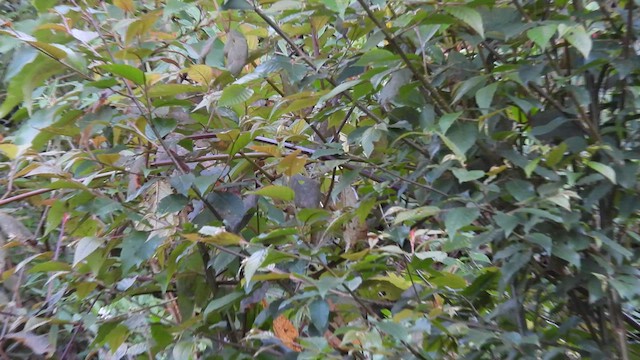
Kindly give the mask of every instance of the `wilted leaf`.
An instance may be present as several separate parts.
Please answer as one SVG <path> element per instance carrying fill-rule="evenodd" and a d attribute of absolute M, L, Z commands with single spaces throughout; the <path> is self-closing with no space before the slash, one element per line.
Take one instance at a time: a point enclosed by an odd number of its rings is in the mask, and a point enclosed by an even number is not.
<path fill-rule="evenodd" d="M 283 315 L 279 315 L 273 322 L 273 330 L 277 338 L 281 340 L 284 345 L 294 351 L 299 352 L 301 351 L 301 347 L 297 344 L 295 342 L 299 335 L 298 331 L 291 322 L 285 317 Z"/>
<path fill-rule="evenodd" d="M 19 342 L 30 349 L 34 354 L 39 355 L 44 355 L 48 357 L 52 355 L 55 351 L 55 347 L 49 342 L 48 336 L 44 335 L 37 335 L 30 332 L 24 331 L 19 332 L 6 334 L 5 337 Z"/>

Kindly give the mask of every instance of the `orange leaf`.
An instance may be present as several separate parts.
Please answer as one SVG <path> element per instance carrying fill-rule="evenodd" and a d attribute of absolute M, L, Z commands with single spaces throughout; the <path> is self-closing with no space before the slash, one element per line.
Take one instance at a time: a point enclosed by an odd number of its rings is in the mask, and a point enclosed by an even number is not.
<path fill-rule="evenodd" d="M 273 320 L 273 329 L 276 337 L 282 341 L 284 345 L 294 351 L 299 352 L 301 351 L 301 347 L 295 343 L 295 340 L 299 335 L 298 331 L 291 322 L 291 321 L 282 315 Z"/>

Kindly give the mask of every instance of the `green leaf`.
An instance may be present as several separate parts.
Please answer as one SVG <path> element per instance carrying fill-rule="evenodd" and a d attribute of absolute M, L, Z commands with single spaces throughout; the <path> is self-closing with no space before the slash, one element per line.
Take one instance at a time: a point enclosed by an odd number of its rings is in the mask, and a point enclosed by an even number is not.
<path fill-rule="evenodd" d="M 250 3 L 245 0 L 226 0 L 222 6 L 223 11 L 224 10 L 230 10 L 234 9 L 243 10 L 248 10 L 253 9 L 253 7 Z"/>
<path fill-rule="evenodd" d="M 208 304 L 204 311 L 204 316 L 206 317 L 213 312 L 225 308 L 244 296 L 244 292 L 239 291 L 235 291 L 213 300 Z"/>
<path fill-rule="evenodd" d="M 172 118 L 153 118 L 153 123 L 161 138 L 163 138 L 167 135 L 171 133 L 177 126 L 177 121 Z M 157 140 L 155 135 L 150 128 L 146 133 L 151 140 Z"/>
<path fill-rule="evenodd" d="M 34 113 L 27 122 L 22 125 L 14 135 L 14 144 L 27 148 L 32 147 L 37 149 L 43 146 L 52 136 L 52 135 L 45 132 L 43 130 L 57 122 L 60 118 L 55 108 L 47 108 Z"/>
<path fill-rule="evenodd" d="M 440 251 L 424 251 L 422 252 L 418 252 L 414 253 L 415 257 L 421 260 L 430 259 L 431 259 L 437 262 L 442 262 L 448 258 L 448 256 L 446 252 Z"/>
<path fill-rule="evenodd" d="M 458 230 L 473 223 L 480 215 L 480 211 L 476 208 L 455 208 L 448 211 L 445 216 L 445 226 L 446 230 L 450 237 L 453 237 Z"/>
<path fill-rule="evenodd" d="M 631 259 L 634 253 L 617 242 L 611 239 L 605 235 L 599 232 L 594 232 L 592 236 L 596 239 L 602 242 L 603 244 L 608 250 L 611 254 L 617 257 L 618 255 L 623 257 L 627 259 Z"/>
<path fill-rule="evenodd" d="M 152 86 L 149 90 L 147 94 L 152 98 L 157 97 L 173 97 L 181 94 L 192 93 L 197 93 L 202 92 L 206 89 L 202 86 L 195 86 L 183 84 L 164 84 L 160 83 Z"/>
<path fill-rule="evenodd" d="M 105 340 L 112 352 L 115 352 L 124 342 L 128 338 L 129 334 L 129 330 L 126 326 L 122 324 L 118 324 L 105 336 Z"/>
<path fill-rule="evenodd" d="M 482 75 L 480 76 L 476 76 L 466 80 L 458 84 L 455 88 L 454 93 L 454 97 L 452 101 L 452 105 L 456 103 L 467 93 L 473 89 L 486 83 L 486 76 Z"/>
<path fill-rule="evenodd" d="M 315 208 L 304 208 L 299 210 L 296 216 L 299 221 L 304 224 L 309 225 L 325 220 L 331 217 L 331 213 L 325 209 Z"/>
<path fill-rule="evenodd" d="M 439 276 L 434 277 L 429 280 L 431 283 L 439 287 L 445 287 L 453 289 L 461 289 L 466 288 L 467 284 L 466 280 L 462 277 L 458 275 L 451 273 L 446 272 L 442 272 Z"/>
<path fill-rule="evenodd" d="M 187 206 L 188 202 L 188 198 L 182 195 L 178 194 L 171 194 L 161 199 L 158 205 L 157 209 L 157 213 L 162 214 L 173 213 L 178 212 L 182 210 Z"/>
<path fill-rule="evenodd" d="M 455 155 L 458 160 L 463 164 L 467 161 L 466 156 L 464 152 L 458 147 L 456 143 L 442 133 L 437 133 L 437 134 L 443 142 Z"/>
<path fill-rule="evenodd" d="M 396 216 L 394 220 L 394 225 L 400 224 L 409 221 L 415 221 L 424 219 L 436 215 L 440 212 L 440 208 L 433 206 L 425 206 L 405 211 L 399 212 Z"/>
<path fill-rule="evenodd" d="M 329 315 L 330 311 L 329 304 L 323 299 L 319 299 L 309 304 L 309 311 L 312 325 L 321 333 L 324 333 L 328 325 L 329 321 Z"/>
<path fill-rule="evenodd" d="M 275 240 L 282 239 L 291 239 L 293 235 L 297 234 L 298 230 L 295 228 L 279 228 L 281 229 L 276 229 L 266 233 L 262 233 L 259 235 L 251 239 L 250 242 L 269 243 Z"/>
<path fill-rule="evenodd" d="M 178 193 L 186 196 L 192 185 L 195 180 L 195 175 L 191 173 L 179 175 L 170 178 L 170 183 L 173 187 Z"/>
<path fill-rule="evenodd" d="M 504 232 L 507 237 L 511 234 L 516 227 L 520 224 L 520 220 L 515 216 L 503 213 L 504 212 L 499 212 L 494 215 L 493 219 L 496 223 Z"/>
<path fill-rule="evenodd" d="M 374 127 L 370 127 L 364 131 L 361 138 L 361 142 L 363 149 L 364 155 L 368 157 L 372 154 L 375 148 L 375 142 L 379 140 L 382 137 L 383 133 L 382 131 L 377 129 Z"/>
<path fill-rule="evenodd" d="M 252 132 L 244 132 L 240 134 L 232 141 L 232 145 L 229 147 L 228 152 L 230 156 L 234 155 L 244 148 L 253 140 L 254 136 Z"/>
<path fill-rule="evenodd" d="M 493 83 L 478 90 L 475 95 L 476 103 L 481 112 L 485 115 L 489 113 L 492 101 L 495 93 L 498 87 L 498 83 Z"/>
<path fill-rule="evenodd" d="M 523 180 L 515 179 L 508 182 L 505 187 L 509 193 L 514 197 L 517 202 L 523 202 L 537 196 L 534 186 L 530 182 Z"/>
<path fill-rule="evenodd" d="M 354 65 L 359 66 L 368 66 L 372 64 L 381 63 L 385 63 L 391 61 L 399 60 L 399 56 L 385 49 L 375 48 L 363 54 Z"/>
<path fill-rule="evenodd" d="M 553 168 L 556 165 L 561 161 L 567 149 L 567 145 L 564 142 L 559 145 L 555 147 L 546 155 L 545 162 L 548 166 Z"/>
<path fill-rule="evenodd" d="M 486 175 L 483 171 L 479 170 L 475 170 L 469 171 L 465 169 L 459 168 L 453 168 L 452 171 L 455 177 L 462 183 L 470 181 L 473 181 L 481 178 Z"/>
<path fill-rule="evenodd" d="M 484 39 L 484 28 L 483 24 L 482 17 L 479 12 L 474 9 L 468 7 L 454 6 L 446 6 L 444 9 L 450 14 L 468 25 L 472 28 Z"/>
<path fill-rule="evenodd" d="M 74 267 L 80 262 L 90 255 L 96 250 L 104 244 L 104 239 L 96 237 L 85 237 L 80 239 L 76 247 L 74 254 L 73 265 Z"/>
<path fill-rule="evenodd" d="M 254 92 L 253 90 L 247 87 L 242 85 L 233 84 L 224 88 L 220 97 L 218 101 L 218 106 L 232 106 L 238 104 L 243 103 L 250 99 Z"/>
<path fill-rule="evenodd" d="M 162 238 L 155 236 L 149 239 L 149 235 L 147 232 L 139 231 L 133 231 L 124 236 L 121 247 L 123 250 L 120 256 L 122 272 L 123 274 L 127 274 L 130 269 L 140 265 L 145 261 L 151 258 L 158 248 L 162 243 Z"/>
<path fill-rule="evenodd" d="M 315 108 L 318 109 L 323 107 L 325 102 L 341 93 L 346 91 L 350 89 L 356 85 L 362 82 L 361 78 L 356 80 L 353 80 L 341 83 L 326 94 L 319 98 Z"/>
<path fill-rule="evenodd" d="M 262 249 L 253 253 L 250 257 L 245 260 L 244 264 L 244 268 L 245 288 L 246 290 L 250 289 L 251 281 L 252 277 L 256 272 L 262 265 L 268 254 L 268 249 Z"/>
<path fill-rule="evenodd" d="M 139 69 L 129 65 L 123 64 L 106 64 L 98 66 L 98 67 L 106 71 L 129 80 L 138 85 L 141 85 L 145 84 L 145 75 L 143 71 Z"/>
<path fill-rule="evenodd" d="M 445 134 L 451 126 L 462 114 L 462 112 L 458 112 L 454 113 L 445 114 L 438 120 L 438 124 L 442 133 Z"/>
<path fill-rule="evenodd" d="M 531 260 L 532 256 L 531 251 L 519 251 L 507 259 L 503 265 L 501 269 L 502 275 L 500 282 L 503 288 L 508 284 L 509 284 L 511 280 L 521 269 L 525 268 L 525 265 Z"/>
<path fill-rule="evenodd" d="M 530 178 L 532 174 L 536 169 L 541 159 L 542 158 L 538 157 L 528 162 L 524 169 L 523 169 L 527 178 Z"/>
<path fill-rule="evenodd" d="M 172 353 L 173 359 L 190 360 L 194 360 L 196 352 L 195 350 L 196 344 L 192 341 L 182 341 L 177 343 L 173 349 Z"/>
<path fill-rule="evenodd" d="M 323 299 L 330 289 L 334 289 L 344 283 L 345 278 L 339 278 L 328 275 L 322 277 L 318 280 L 313 282 L 318 291 L 319 294 Z"/>
<path fill-rule="evenodd" d="M 210 186 L 214 184 L 219 178 L 218 176 L 199 176 L 194 179 L 193 185 L 198 189 L 198 190 L 201 194 L 206 193 Z"/>
<path fill-rule="evenodd" d="M 591 38 L 582 25 L 580 25 L 571 27 L 565 32 L 563 37 L 581 53 L 587 59 L 589 55 L 592 48 L 592 40 Z"/>
<path fill-rule="evenodd" d="M 548 255 L 552 255 L 552 239 L 548 236 L 544 234 L 540 233 L 532 233 L 525 236 L 526 240 L 538 245 L 545 250 Z"/>
<path fill-rule="evenodd" d="M 556 256 L 567 261 L 569 263 L 573 265 L 577 268 L 580 268 L 581 262 L 581 256 L 579 251 L 569 244 L 563 243 L 558 243 L 553 245 L 553 249 L 552 253 Z"/>
<path fill-rule="evenodd" d="M 597 162 L 591 161 L 587 161 L 586 164 L 588 166 L 601 174 L 614 184 L 616 184 L 616 174 L 614 170 L 610 166 Z"/>
<path fill-rule="evenodd" d="M 274 199 L 286 201 L 293 201 L 295 196 L 295 192 L 290 188 L 285 186 L 277 185 L 269 185 L 247 193 L 254 194 L 268 197 Z"/>
<path fill-rule="evenodd" d="M 49 262 L 40 263 L 35 265 L 27 271 L 31 274 L 42 272 L 50 272 L 67 271 L 71 271 L 72 267 L 68 263 L 57 261 L 47 261 Z"/>
<path fill-rule="evenodd" d="M 528 30 L 526 34 L 530 40 L 531 40 L 543 50 L 545 50 L 548 45 L 552 37 L 555 33 L 557 29 L 557 25 L 552 24 L 550 25 L 545 25 Z"/>
<path fill-rule="evenodd" d="M 394 338 L 399 341 L 407 341 L 409 338 L 409 332 L 407 328 L 401 324 L 397 323 L 392 320 L 383 320 L 375 323 L 376 327 Z"/>

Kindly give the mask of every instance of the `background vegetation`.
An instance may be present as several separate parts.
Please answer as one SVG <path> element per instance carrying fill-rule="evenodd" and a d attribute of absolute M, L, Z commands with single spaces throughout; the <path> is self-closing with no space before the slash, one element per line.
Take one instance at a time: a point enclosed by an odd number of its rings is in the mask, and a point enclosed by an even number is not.
<path fill-rule="evenodd" d="M 514 1 L 254 0 L 111 0 L 13 0 L 0 3 L 0 116 L 6 129 L 0 147 L 2 162 L 0 358 L 111 359 L 578 359 L 640 358 L 638 179 L 640 151 L 639 11 L 633 1 Z"/>

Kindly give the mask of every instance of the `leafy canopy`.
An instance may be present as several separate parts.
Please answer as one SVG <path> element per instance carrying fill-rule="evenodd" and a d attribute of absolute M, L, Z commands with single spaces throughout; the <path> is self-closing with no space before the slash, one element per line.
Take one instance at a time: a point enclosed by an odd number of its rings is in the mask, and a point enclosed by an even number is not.
<path fill-rule="evenodd" d="M 634 2 L 469 1 L 465 2 L 356 0 L 290 1 L 13 0 L 0 4 L 0 115 L 7 130 L 0 144 L 3 174 L 0 221 L 1 319 L 0 353 L 23 359 L 32 354 L 51 358 L 266 359 L 399 359 L 632 358 L 640 356 L 638 209 L 639 131 L 638 10 Z"/>

